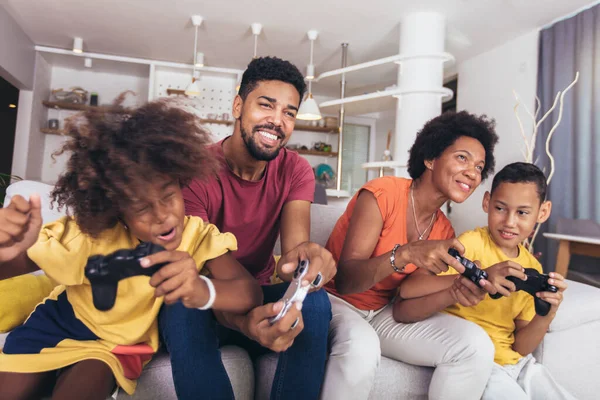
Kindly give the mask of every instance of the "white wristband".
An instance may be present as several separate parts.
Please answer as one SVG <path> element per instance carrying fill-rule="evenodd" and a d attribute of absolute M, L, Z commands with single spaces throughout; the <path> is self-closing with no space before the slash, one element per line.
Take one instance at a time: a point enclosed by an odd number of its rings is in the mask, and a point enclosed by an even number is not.
<path fill-rule="evenodd" d="M 206 310 L 211 309 L 213 305 L 216 297 L 216 293 L 215 288 L 213 283 L 210 279 L 203 275 L 199 275 L 200 278 L 205 281 L 209 291 L 209 298 L 207 302 L 204 306 L 200 307 L 197 308 L 200 310 Z"/>

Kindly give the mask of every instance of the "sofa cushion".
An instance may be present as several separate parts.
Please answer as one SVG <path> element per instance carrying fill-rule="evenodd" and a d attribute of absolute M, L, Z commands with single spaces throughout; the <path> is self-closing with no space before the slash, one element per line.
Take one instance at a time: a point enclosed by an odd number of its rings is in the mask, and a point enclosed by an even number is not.
<path fill-rule="evenodd" d="M 18 194 L 28 199 L 31 194 L 39 194 L 41 199 L 42 213 L 42 218 L 44 224 L 54 221 L 62 216 L 66 215 L 65 210 L 60 211 L 55 208 L 51 208 L 51 200 L 50 195 L 55 186 L 36 181 L 22 180 L 9 185 L 6 191 L 6 194 L 4 206 L 8 206 L 12 197 Z"/>
<path fill-rule="evenodd" d="M 384 357 L 382 357 L 380 365 L 377 371 L 373 388 L 369 397 L 370 400 L 387 399 L 407 399 L 414 400 L 421 399 L 426 400 L 428 397 L 428 389 L 434 369 L 432 368 L 415 366 Z M 270 353 L 259 358 L 256 363 L 256 400 L 265 400 L 269 399 L 272 382 L 276 370 L 278 357 L 275 353 Z"/>
<path fill-rule="evenodd" d="M 55 286 L 46 275 L 32 275 L 28 274 L 0 281 L 0 303 L 3 307 L 0 307 L 0 332 L 7 332 L 22 324 L 35 308 L 44 298 L 48 296 Z"/>
<path fill-rule="evenodd" d="M 587 323 L 600 320 L 600 291 L 598 288 L 578 282 L 567 280 L 568 288 L 564 293 L 564 299 L 555 317 L 550 326 L 549 332 L 562 331 L 560 330 L 571 329 Z"/>
<path fill-rule="evenodd" d="M 142 376 L 138 380 L 138 386 L 133 396 L 128 396 L 124 391 L 119 391 L 118 399 L 136 399 L 143 400 L 148 399 L 177 400 L 173 381 L 169 355 L 161 350 L 144 369 Z M 246 351 L 236 346 L 225 346 L 221 348 L 221 355 L 223 363 L 232 383 L 234 394 L 236 400 L 252 400 L 254 392 L 254 374 L 252 362 Z"/>

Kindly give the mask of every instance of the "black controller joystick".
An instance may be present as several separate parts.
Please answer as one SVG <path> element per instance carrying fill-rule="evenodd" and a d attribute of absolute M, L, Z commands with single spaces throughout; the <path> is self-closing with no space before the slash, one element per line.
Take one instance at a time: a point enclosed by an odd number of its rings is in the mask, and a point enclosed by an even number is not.
<path fill-rule="evenodd" d="M 536 270 L 531 268 L 526 268 L 524 273 L 528 276 L 525 281 L 513 276 L 507 276 L 506 279 L 514 283 L 516 287 L 516 291 L 522 290 L 530 294 L 534 299 L 535 310 L 538 315 L 542 316 L 546 316 L 550 310 L 551 304 L 535 296 L 539 292 L 549 291 L 555 293 L 559 290 L 557 287 L 548 283 L 549 275 L 541 274 Z M 490 295 L 491 298 L 497 299 L 503 296 L 497 292 L 495 295 Z"/>
<path fill-rule="evenodd" d="M 487 281 L 488 275 L 485 271 L 478 268 L 476 264 L 466 258 L 461 256 L 457 250 L 453 248 L 449 248 L 448 252 L 451 256 L 457 259 L 465 268 L 465 271 L 461 274 L 466 277 L 480 287 L 480 280 L 485 279 Z"/>
<path fill-rule="evenodd" d="M 167 263 L 156 264 L 148 268 L 143 268 L 140 264 L 140 259 L 155 253 L 165 250 L 162 246 L 148 242 L 143 242 L 134 249 L 129 249 L 119 250 L 111 254 L 105 256 L 97 255 L 89 257 L 85 270 L 85 275 L 91 282 L 94 307 L 101 311 L 109 311 L 114 305 L 119 281 L 130 277 L 142 275 L 151 276 Z"/>

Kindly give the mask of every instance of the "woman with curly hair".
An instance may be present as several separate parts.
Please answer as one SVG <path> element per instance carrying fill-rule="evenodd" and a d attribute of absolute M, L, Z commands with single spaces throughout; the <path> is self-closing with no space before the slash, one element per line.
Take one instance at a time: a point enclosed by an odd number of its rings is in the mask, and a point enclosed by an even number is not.
<path fill-rule="evenodd" d="M 215 161 L 206 147 L 210 139 L 194 116 L 160 101 L 144 105 L 131 113 L 91 111 L 69 119 L 67 128 L 70 138 L 61 151 L 70 153 L 66 172 L 60 177 L 52 194 L 54 203 L 67 208 L 69 215 L 41 228 L 40 199 L 34 195 L 28 200 L 16 195 L 7 209 L 0 210 L 0 280 L 42 269 L 58 286 L 35 310 L 24 323 L 8 336 L 0 357 L 0 399 L 37 398 L 52 392 L 52 399 L 106 399 L 116 384 L 131 394 L 144 366 L 158 349 L 158 330 L 156 318 L 163 303 L 170 304 L 180 301 L 187 307 L 243 313 L 262 303 L 262 292 L 255 280 L 230 254 L 237 246 L 235 238 L 196 217 L 186 217 L 180 186 L 195 178 L 208 178 L 215 170 Z M 94 307 L 91 285 L 84 272 L 89 256 L 106 255 L 122 249 L 133 249 L 143 241 L 162 246 L 165 250 L 140 259 L 141 267 L 165 263 L 152 277 L 136 276 L 120 281 L 113 308 L 103 312 Z"/>
<path fill-rule="evenodd" d="M 493 121 L 464 112 L 445 113 L 429 121 L 418 134 L 410 152 L 408 170 L 411 179 L 395 177 L 382 177 L 366 183 L 353 198 L 336 224 L 326 246 L 338 263 L 338 275 L 326 287 L 330 295 L 333 315 L 331 325 L 332 349 L 326 373 L 346 377 L 347 382 L 352 382 L 347 398 L 367 399 L 381 355 L 416 365 L 436 367 L 429 388 L 429 399 L 455 399 L 480 398 L 493 364 L 493 347 L 485 332 L 476 325 L 444 314 L 413 324 L 401 319 L 442 301 L 464 301 L 483 296 L 486 292 L 465 278 L 458 279 L 449 293 L 407 300 L 396 296 L 401 282 L 410 274 L 426 274 L 442 272 L 450 266 L 463 273 L 464 267 L 447 252 L 452 246 L 462 254 L 465 248 L 456 239 L 450 222 L 440 209 L 448 200 L 458 203 L 464 202 L 494 168 L 494 147 L 498 140 Z M 360 360 L 344 359 L 343 348 L 353 341 L 360 341 L 363 351 L 356 355 Z M 360 369 L 349 370 L 348 365 L 361 365 Z M 482 280 L 483 288 L 487 290 L 492 285 Z M 414 322 L 423 319 L 414 315 Z"/>

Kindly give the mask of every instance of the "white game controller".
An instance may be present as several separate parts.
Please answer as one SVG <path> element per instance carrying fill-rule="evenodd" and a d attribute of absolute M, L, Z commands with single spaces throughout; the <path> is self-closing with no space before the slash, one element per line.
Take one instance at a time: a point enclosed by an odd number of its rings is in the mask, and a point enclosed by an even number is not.
<path fill-rule="evenodd" d="M 270 324 L 272 325 L 285 316 L 292 305 L 296 302 L 302 303 L 310 289 L 311 285 L 302 286 L 303 277 L 307 274 L 309 267 L 309 260 L 301 260 L 294 273 L 293 279 L 281 300 L 284 304 L 280 312 L 276 316 L 269 319 Z"/>

